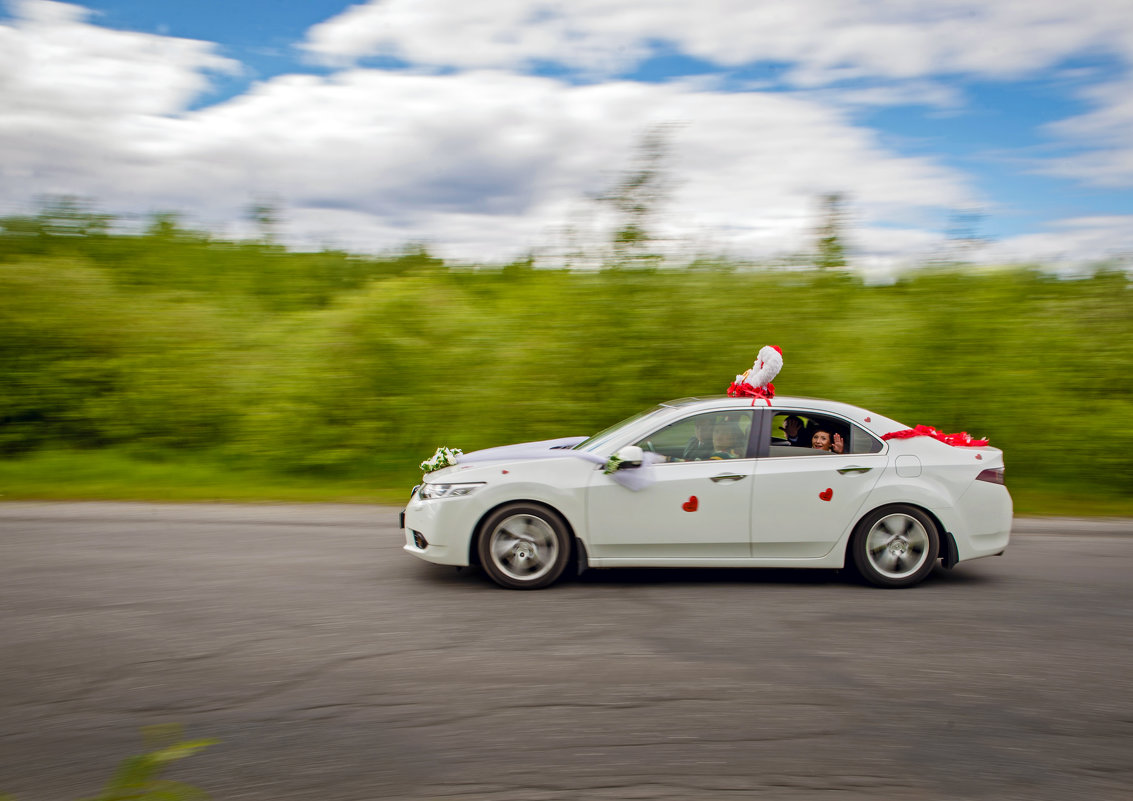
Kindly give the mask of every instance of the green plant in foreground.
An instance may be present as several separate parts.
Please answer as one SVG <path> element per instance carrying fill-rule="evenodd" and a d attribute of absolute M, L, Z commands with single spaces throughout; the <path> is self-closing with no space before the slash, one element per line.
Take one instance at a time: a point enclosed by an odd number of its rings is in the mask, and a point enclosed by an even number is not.
<path fill-rule="evenodd" d="M 152 750 L 144 754 L 125 759 L 100 794 L 84 801 L 124 801 L 138 799 L 146 801 L 188 801 L 192 799 L 206 799 L 210 797 L 204 790 L 185 783 L 162 779 L 161 774 L 170 763 L 188 757 L 219 741 L 209 739 L 193 740 L 181 740 L 182 728 L 177 724 L 143 727 L 143 735 L 147 744 Z"/>
<path fill-rule="evenodd" d="M 170 763 L 187 757 L 219 741 L 209 739 L 182 740 L 182 726 L 175 724 L 143 727 L 143 736 L 148 747 L 153 749 L 146 753 L 125 759 L 100 794 L 81 801 L 189 801 L 211 798 L 205 791 L 186 783 L 162 779 L 161 774 Z M 12 796 L 0 795 L 0 801 L 17 801 Z"/>

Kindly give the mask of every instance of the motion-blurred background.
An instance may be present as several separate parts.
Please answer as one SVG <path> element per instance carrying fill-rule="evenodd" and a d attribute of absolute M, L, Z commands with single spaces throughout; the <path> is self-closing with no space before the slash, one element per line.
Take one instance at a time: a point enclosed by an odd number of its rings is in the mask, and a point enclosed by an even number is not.
<path fill-rule="evenodd" d="M 855 402 L 905 422 L 987 437 L 1006 452 L 1008 482 L 1022 512 L 1133 514 L 1133 322 L 1129 278 L 1133 249 L 1132 6 L 1108 0 L 1080 4 L 944 2 L 846 3 L 483 2 L 472 6 L 452 0 L 161 5 L 124 0 L 75 4 L 22 0 L 0 6 L 0 497 L 399 500 L 419 475 L 416 465 L 439 445 L 469 449 L 523 440 L 590 433 L 661 399 L 721 393 L 765 343 L 782 346 L 787 361 L 777 391 Z"/>

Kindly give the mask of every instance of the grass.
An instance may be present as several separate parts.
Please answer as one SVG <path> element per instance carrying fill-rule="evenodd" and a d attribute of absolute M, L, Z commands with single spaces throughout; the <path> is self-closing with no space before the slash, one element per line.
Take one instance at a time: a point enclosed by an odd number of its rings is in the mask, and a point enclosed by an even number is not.
<path fill-rule="evenodd" d="M 83 452 L 53 451 L 38 453 L 18 459 L 0 460 L 0 501 L 25 500 L 95 500 L 185 502 L 270 502 L 403 503 L 412 484 L 393 487 L 393 481 L 361 478 L 311 477 L 275 474 L 259 470 L 236 469 L 206 460 L 152 461 L 117 452 Z"/>
<path fill-rule="evenodd" d="M 1080 491 L 1070 491 L 1064 488 L 1034 487 L 1020 487 L 1009 485 L 1016 515 L 1033 516 L 1112 517 L 1133 517 L 1133 497 L 1129 496 L 1118 497 L 1085 493 Z"/>
<path fill-rule="evenodd" d="M 122 500 L 165 502 L 314 502 L 404 504 L 416 473 L 378 474 L 368 477 L 298 476 L 235 468 L 199 458 L 173 461 L 153 461 L 114 451 L 45 451 L 18 459 L 0 460 L 0 501 L 25 500 Z M 1116 497 L 1085 492 L 1078 488 L 1010 485 L 1016 514 L 1031 516 L 1133 517 L 1133 496 Z"/>

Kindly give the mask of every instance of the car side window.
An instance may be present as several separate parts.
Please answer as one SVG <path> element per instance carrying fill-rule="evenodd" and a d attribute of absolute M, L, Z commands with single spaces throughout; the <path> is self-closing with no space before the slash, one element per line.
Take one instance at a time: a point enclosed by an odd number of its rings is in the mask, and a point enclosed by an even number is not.
<path fill-rule="evenodd" d="M 850 448 L 845 452 L 855 454 L 877 453 L 881 451 L 883 444 L 881 440 L 860 427 L 855 425 L 851 425 L 851 429 Z"/>
<path fill-rule="evenodd" d="M 636 443 L 642 450 L 654 452 L 662 456 L 665 462 L 680 462 L 747 458 L 753 415 L 751 410 L 730 410 L 700 414 L 686 418 L 654 432 Z"/>
<path fill-rule="evenodd" d="M 771 425 L 768 455 L 772 457 L 876 453 L 882 449 L 881 441 L 860 427 L 838 417 L 811 412 L 783 410 L 775 412 Z"/>

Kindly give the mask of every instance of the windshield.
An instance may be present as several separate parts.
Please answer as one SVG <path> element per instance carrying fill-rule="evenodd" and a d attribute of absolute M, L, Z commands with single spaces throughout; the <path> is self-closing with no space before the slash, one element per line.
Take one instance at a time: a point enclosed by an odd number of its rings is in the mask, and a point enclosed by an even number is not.
<path fill-rule="evenodd" d="M 621 429 L 640 420 L 666 411 L 667 407 L 663 406 L 657 406 L 638 413 L 617 423 L 609 428 L 603 430 L 580 443 L 572 449 L 577 450 L 591 452 L 601 449 L 604 445 L 616 438 Z"/>

